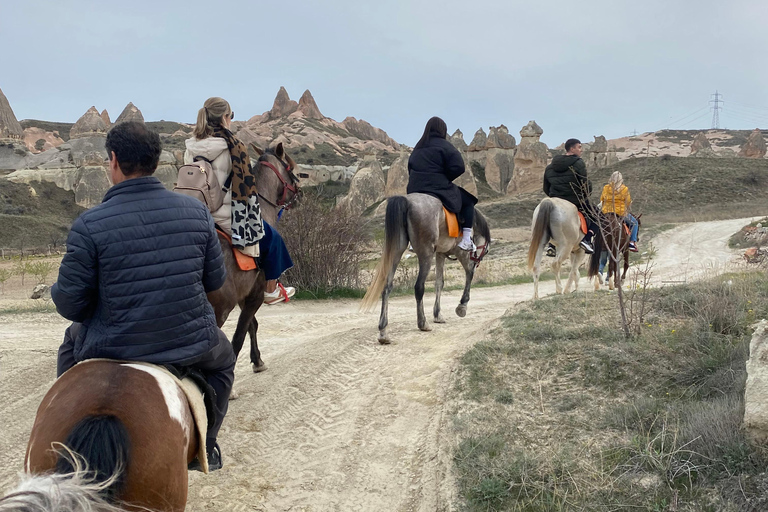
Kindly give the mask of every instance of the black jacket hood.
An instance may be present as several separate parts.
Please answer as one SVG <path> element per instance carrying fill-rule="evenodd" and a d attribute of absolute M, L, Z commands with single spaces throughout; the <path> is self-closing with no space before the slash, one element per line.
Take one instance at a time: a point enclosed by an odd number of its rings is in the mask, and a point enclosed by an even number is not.
<path fill-rule="evenodd" d="M 578 161 L 581 157 L 574 155 L 555 155 L 550 165 L 552 171 L 557 172 L 565 172 Z"/>

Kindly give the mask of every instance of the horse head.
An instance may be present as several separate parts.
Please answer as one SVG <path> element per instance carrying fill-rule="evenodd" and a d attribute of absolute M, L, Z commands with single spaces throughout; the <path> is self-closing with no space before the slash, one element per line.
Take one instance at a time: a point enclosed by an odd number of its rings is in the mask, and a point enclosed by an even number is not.
<path fill-rule="evenodd" d="M 257 154 L 258 158 L 254 167 L 255 173 L 259 182 L 259 195 L 262 200 L 277 210 L 290 208 L 300 195 L 300 181 L 294 172 L 297 166 L 295 162 L 285 151 L 283 144 L 279 142 L 276 146 L 263 150 L 251 142 L 251 146 Z"/>

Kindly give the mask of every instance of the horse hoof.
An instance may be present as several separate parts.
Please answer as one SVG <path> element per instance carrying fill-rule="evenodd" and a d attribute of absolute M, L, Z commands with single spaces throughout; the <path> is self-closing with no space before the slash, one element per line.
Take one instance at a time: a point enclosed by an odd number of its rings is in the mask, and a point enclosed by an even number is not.
<path fill-rule="evenodd" d="M 428 332 L 432 331 L 432 328 L 428 325 L 426 324 L 422 326 L 419 326 L 419 329 L 424 332 Z"/>
<path fill-rule="evenodd" d="M 262 361 L 260 359 L 259 364 L 252 364 L 252 367 L 253 373 L 260 373 L 266 371 L 268 368 L 266 364 Z"/>
<path fill-rule="evenodd" d="M 229 399 L 230 400 L 237 400 L 239 397 L 239 393 L 233 389 L 230 394 Z"/>
<path fill-rule="evenodd" d="M 467 305 L 460 305 L 455 309 L 457 316 L 458 316 L 462 318 L 466 316 L 467 309 Z"/>
<path fill-rule="evenodd" d="M 379 336 L 378 340 L 380 344 L 385 345 L 391 344 L 391 342 L 389 338 L 385 336 Z"/>
<path fill-rule="evenodd" d="M 441 316 L 439 316 L 434 318 L 434 323 L 441 324 L 442 324 L 446 323 L 445 319 Z"/>

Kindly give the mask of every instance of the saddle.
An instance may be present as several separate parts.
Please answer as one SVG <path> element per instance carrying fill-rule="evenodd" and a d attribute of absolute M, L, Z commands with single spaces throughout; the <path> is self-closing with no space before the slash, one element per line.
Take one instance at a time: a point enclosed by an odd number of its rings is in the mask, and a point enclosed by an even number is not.
<path fill-rule="evenodd" d="M 254 258 L 243 253 L 232 245 L 231 236 L 217 227 L 215 230 L 227 240 L 232 249 L 235 260 L 240 270 L 245 271 L 256 270 L 258 267 Z"/>
<path fill-rule="evenodd" d="M 445 215 L 446 221 L 446 225 L 448 232 L 449 237 L 453 238 L 457 238 L 460 236 L 460 232 L 458 220 L 457 216 L 455 213 L 448 211 L 443 205 L 443 210 Z"/>
<path fill-rule="evenodd" d="M 583 213 L 579 211 L 577 212 L 580 220 L 580 225 L 582 233 L 586 235 L 587 233 L 587 224 L 586 219 Z"/>

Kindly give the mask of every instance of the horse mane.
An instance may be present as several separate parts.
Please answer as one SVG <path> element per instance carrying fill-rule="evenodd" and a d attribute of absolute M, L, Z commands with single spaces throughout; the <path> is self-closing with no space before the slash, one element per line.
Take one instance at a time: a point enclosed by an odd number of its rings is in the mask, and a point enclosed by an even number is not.
<path fill-rule="evenodd" d="M 482 235 L 487 244 L 490 245 L 491 237 L 489 226 L 486 219 L 479 210 L 475 209 L 475 215 L 474 224 L 473 228 L 476 234 Z"/>
<path fill-rule="evenodd" d="M 114 484 L 116 476 L 104 481 L 98 481 L 94 472 L 88 469 L 80 456 L 62 446 L 60 456 L 68 459 L 74 468 L 73 472 L 36 475 L 25 474 L 19 486 L 10 494 L 0 499 L 0 512 L 124 512 L 124 509 L 109 502 L 103 493 Z"/>

